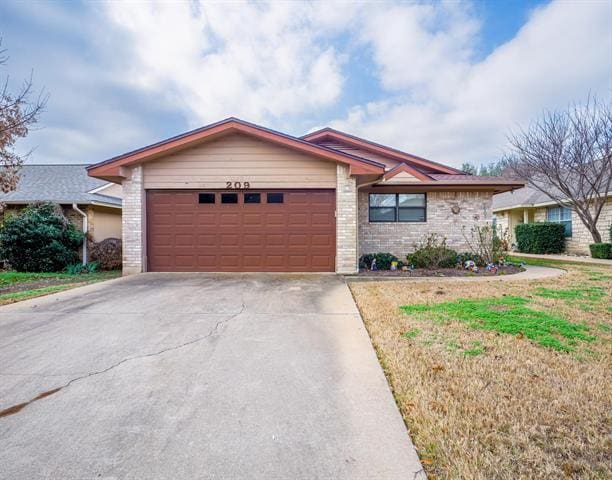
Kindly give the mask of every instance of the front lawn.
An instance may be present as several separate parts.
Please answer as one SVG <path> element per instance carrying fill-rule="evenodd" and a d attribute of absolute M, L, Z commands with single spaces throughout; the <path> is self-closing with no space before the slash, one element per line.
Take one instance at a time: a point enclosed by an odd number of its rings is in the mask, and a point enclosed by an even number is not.
<path fill-rule="evenodd" d="M 92 273 L 72 274 L 63 272 L 51 273 L 30 273 L 6 271 L 0 271 L 0 305 L 12 303 L 73 288 L 84 285 L 111 279 L 121 275 L 121 271 L 104 271 Z"/>
<path fill-rule="evenodd" d="M 612 269 L 601 265 L 564 264 L 567 275 L 545 281 L 471 282 L 410 282 L 350 283 L 351 289 L 429 478 L 516 479 L 612 478 L 609 443 L 612 421 L 611 385 L 612 311 L 609 306 L 612 293 Z"/>

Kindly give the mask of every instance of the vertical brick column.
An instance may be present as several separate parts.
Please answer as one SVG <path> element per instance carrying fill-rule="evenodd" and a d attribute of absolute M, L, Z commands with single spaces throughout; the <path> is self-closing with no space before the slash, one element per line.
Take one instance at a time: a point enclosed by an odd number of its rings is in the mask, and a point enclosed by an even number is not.
<path fill-rule="evenodd" d="M 123 268 L 123 275 L 128 275 L 142 272 L 146 270 L 145 259 L 145 192 L 143 186 L 143 171 L 142 166 L 136 166 L 131 169 L 130 176 L 122 182 L 123 190 L 122 228 Z"/>
<path fill-rule="evenodd" d="M 349 176 L 349 166 L 338 164 L 337 169 L 336 200 L 336 272 L 342 274 L 350 274 L 358 272 L 358 244 L 358 222 L 357 199 L 357 189 L 356 178 Z"/>

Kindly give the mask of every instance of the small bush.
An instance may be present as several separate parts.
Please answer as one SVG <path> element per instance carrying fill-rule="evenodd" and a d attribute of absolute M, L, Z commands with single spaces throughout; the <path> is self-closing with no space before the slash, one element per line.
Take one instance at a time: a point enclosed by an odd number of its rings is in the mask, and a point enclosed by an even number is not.
<path fill-rule="evenodd" d="M 115 238 L 107 238 L 100 242 L 93 244 L 90 251 L 90 255 L 91 259 L 99 263 L 100 268 L 103 270 L 112 270 L 119 269 L 122 264 L 122 240 Z"/>
<path fill-rule="evenodd" d="M 467 232 L 465 227 L 462 228 L 464 238 L 472 254 L 482 259 L 487 263 L 492 262 L 497 263 L 504 257 L 504 253 L 508 247 L 508 241 L 507 232 L 502 232 L 501 228 L 497 228 L 488 223 L 484 225 L 478 225 L 472 226 Z"/>
<path fill-rule="evenodd" d="M 417 268 L 449 268 L 454 267 L 457 263 L 457 252 L 451 249 L 446 246 L 446 238 L 438 236 L 434 233 L 425 237 L 419 245 L 415 245 L 415 251 L 407 256 L 407 262 Z"/>
<path fill-rule="evenodd" d="M 590 250 L 592 258 L 607 259 L 612 259 L 612 243 L 595 243 L 589 245 Z"/>
<path fill-rule="evenodd" d="M 465 265 L 465 261 L 472 261 L 478 266 L 484 267 L 488 264 L 485 259 L 481 256 L 477 254 L 470 252 L 462 252 L 457 255 L 457 263 L 461 263 L 461 265 Z"/>
<path fill-rule="evenodd" d="M 91 262 L 84 265 L 81 263 L 77 263 L 66 266 L 66 273 L 73 275 L 79 274 L 96 273 L 99 269 L 99 264 L 96 262 Z"/>
<path fill-rule="evenodd" d="M 20 212 L 5 219 L 0 229 L 0 257 L 8 263 L 10 267 L 18 271 L 29 272 L 49 272 L 62 271 L 68 265 L 74 263 L 78 260 L 77 250 L 83 240 L 84 235 L 75 228 L 62 213 L 59 206 L 49 203 L 29 205 Z"/>
<path fill-rule="evenodd" d="M 389 253 L 379 252 L 380 253 L 365 254 L 360 257 L 359 264 L 360 268 L 366 269 L 370 269 L 372 264 L 372 260 L 376 259 L 376 265 L 379 270 L 390 270 L 392 262 L 399 262 L 397 257 Z"/>
<path fill-rule="evenodd" d="M 515 228 L 516 238 L 519 251 L 525 253 L 543 254 L 563 252 L 565 245 L 565 227 L 561 224 L 549 222 L 540 222 L 536 223 L 519 224 Z"/>

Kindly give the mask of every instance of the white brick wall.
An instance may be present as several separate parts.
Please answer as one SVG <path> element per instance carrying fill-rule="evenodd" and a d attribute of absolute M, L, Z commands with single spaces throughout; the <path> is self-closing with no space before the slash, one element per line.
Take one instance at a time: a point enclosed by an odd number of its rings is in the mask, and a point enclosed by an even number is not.
<path fill-rule="evenodd" d="M 131 169 L 131 175 L 122 182 L 123 190 L 122 230 L 123 244 L 123 274 L 128 275 L 142 272 L 146 270 L 145 257 L 145 192 L 143 188 L 143 171 L 141 166 L 136 166 Z"/>
<path fill-rule="evenodd" d="M 357 272 L 358 268 L 358 250 L 357 243 L 358 235 L 357 212 L 357 192 L 356 179 L 349 176 L 349 166 L 338 164 L 337 169 L 336 208 L 336 273 L 349 274 Z"/>
<path fill-rule="evenodd" d="M 389 252 L 401 259 L 414 250 L 414 244 L 420 242 L 427 234 L 436 233 L 447 238 L 447 246 L 461 252 L 469 250 L 461 227 L 465 226 L 467 235 L 471 226 L 490 224 L 492 216 L 491 206 L 492 198 L 492 192 L 427 192 L 427 222 L 409 222 L 369 223 L 368 192 L 359 192 L 359 255 L 380 252 Z M 451 211 L 453 206 L 458 206 L 460 211 L 456 214 Z"/>

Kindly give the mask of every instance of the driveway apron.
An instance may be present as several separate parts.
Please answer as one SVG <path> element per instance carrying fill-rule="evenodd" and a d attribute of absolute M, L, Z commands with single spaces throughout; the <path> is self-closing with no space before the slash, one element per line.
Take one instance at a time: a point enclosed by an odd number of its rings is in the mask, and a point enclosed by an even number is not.
<path fill-rule="evenodd" d="M 0 479 L 416 479 L 425 477 L 348 288 L 341 277 L 333 275 L 252 274 L 159 274 L 126 277 L 0 308 Z"/>

